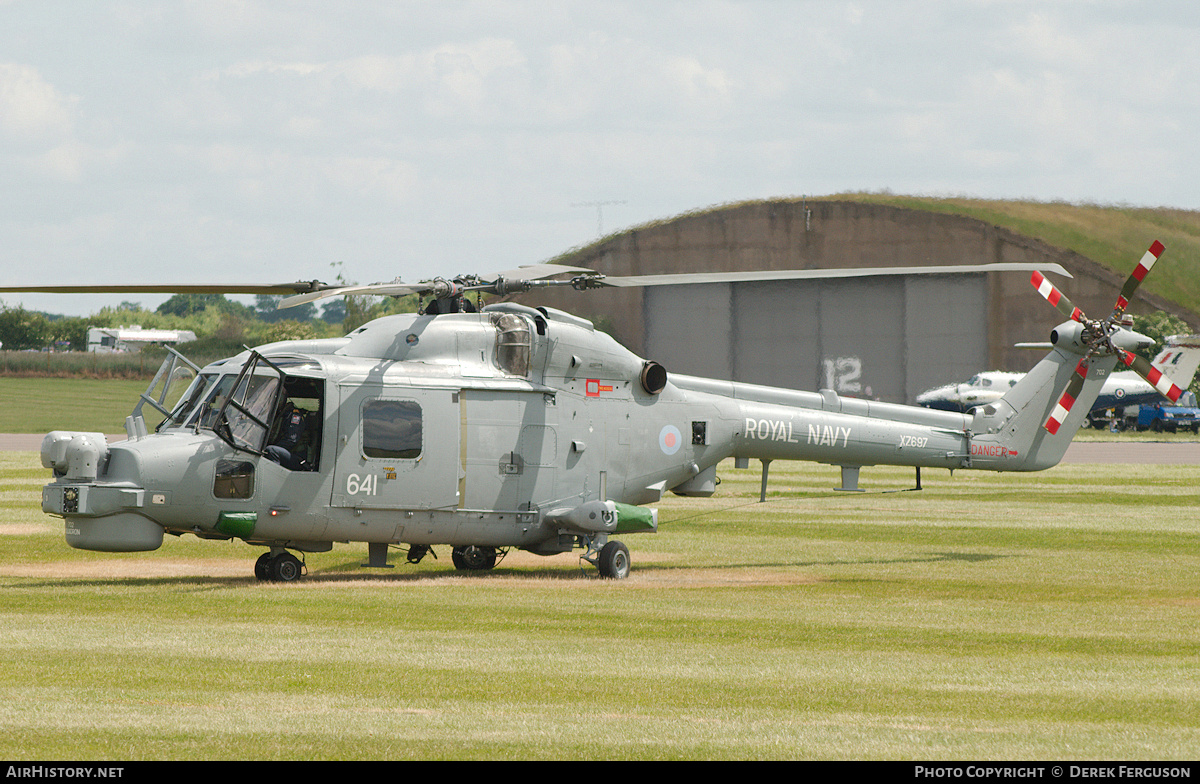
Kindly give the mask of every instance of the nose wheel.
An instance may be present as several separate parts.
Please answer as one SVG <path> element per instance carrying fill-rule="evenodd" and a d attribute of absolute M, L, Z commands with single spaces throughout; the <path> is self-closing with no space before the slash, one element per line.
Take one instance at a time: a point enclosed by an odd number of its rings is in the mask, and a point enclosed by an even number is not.
<path fill-rule="evenodd" d="M 290 553 L 282 550 L 278 552 L 270 551 L 262 555 L 257 559 L 254 569 L 255 577 L 261 581 L 286 582 L 293 582 L 299 579 L 304 573 L 305 569 L 303 562 Z"/>

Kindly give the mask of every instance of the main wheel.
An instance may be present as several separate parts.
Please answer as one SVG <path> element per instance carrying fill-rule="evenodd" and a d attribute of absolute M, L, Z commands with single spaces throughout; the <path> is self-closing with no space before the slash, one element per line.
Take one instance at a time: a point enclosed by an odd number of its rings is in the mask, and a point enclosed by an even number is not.
<path fill-rule="evenodd" d="M 452 549 L 452 561 L 457 569 L 462 570 L 475 571 L 488 570 L 495 566 L 497 559 L 497 554 L 495 548 L 486 546 L 460 546 Z"/>
<path fill-rule="evenodd" d="M 605 544 L 599 554 L 597 565 L 601 576 L 610 579 L 624 579 L 630 573 L 630 557 L 627 547 L 619 541 L 613 540 Z"/>
<path fill-rule="evenodd" d="M 263 581 L 271 579 L 271 575 L 270 571 L 271 565 L 271 552 L 264 553 L 255 561 L 254 572 L 256 578 Z"/>
<path fill-rule="evenodd" d="M 292 582 L 300 578 L 302 574 L 302 563 L 290 553 L 284 552 L 272 559 L 270 570 L 270 578 L 275 581 L 282 582 Z"/>

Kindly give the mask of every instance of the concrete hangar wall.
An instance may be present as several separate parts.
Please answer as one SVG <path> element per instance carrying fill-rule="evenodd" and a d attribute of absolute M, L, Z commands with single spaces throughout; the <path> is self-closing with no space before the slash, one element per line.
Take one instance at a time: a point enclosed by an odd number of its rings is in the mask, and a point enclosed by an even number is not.
<path fill-rule="evenodd" d="M 911 403 L 921 391 L 989 369 L 1028 371 L 1043 352 L 1014 348 L 1015 342 L 1048 341 L 1050 330 L 1063 319 L 1030 285 L 1028 272 L 990 272 L 675 286 L 597 291 L 545 290 L 520 298 L 532 304 L 546 304 L 591 318 L 640 355 L 661 362 L 668 371 L 806 390 L 832 388 L 841 394 Z M 724 271 L 966 265 L 999 262 L 1056 262 L 1075 277 L 1050 276 L 1077 305 L 1096 317 L 1110 312 L 1124 277 L 1083 257 L 975 219 L 911 209 L 843 201 L 791 200 L 746 203 L 683 216 L 625 232 L 558 260 L 613 275 Z M 1136 313 L 1173 308 L 1149 295 L 1139 295 L 1128 310 Z M 1131 271 L 1141 252 L 1130 258 Z"/>

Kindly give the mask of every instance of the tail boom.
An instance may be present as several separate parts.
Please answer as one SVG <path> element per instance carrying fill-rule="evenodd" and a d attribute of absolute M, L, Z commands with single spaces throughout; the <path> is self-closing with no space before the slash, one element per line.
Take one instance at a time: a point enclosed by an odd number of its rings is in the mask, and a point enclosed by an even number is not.
<path fill-rule="evenodd" d="M 828 391 L 821 396 L 797 392 L 796 404 L 790 405 L 777 393 L 771 401 L 738 400 L 731 456 L 767 460 L 805 460 L 845 466 L 892 465 L 1008 471 L 1038 471 L 1058 464 L 1115 364 L 1116 357 L 1101 357 L 1082 363 L 1078 355 L 1056 347 L 999 401 L 963 414 L 841 398 Z M 1062 407 L 1059 393 L 1073 376 L 1079 381 L 1070 406 Z M 747 385 L 729 385 L 725 392 L 748 389 Z"/>

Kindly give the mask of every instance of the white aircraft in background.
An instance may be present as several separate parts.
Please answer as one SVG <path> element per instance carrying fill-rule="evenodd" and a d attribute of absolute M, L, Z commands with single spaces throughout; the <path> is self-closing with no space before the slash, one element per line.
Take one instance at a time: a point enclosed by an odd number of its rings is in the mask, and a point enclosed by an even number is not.
<path fill-rule="evenodd" d="M 980 372 L 963 383 L 943 385 L 923 392 L 915 398 L 918 405 L 933 409 L 966 412 L 977 406 L 993 403 L 1024 377 L 1024 373 L 997 371 Z M 1200 365 L 1200 335 L 1175 335 L 1167 338 L 1162 349 L 1152 362 L 1152 366 L 1169 377 L 1185 390 L 1190 386 Z M 1165 399 L 1150 383 L 1132 370 L 1112 372 L 1107 378 L 1091 410 L 1095 412 L 1137 404 L 1158 402 Z"/>

